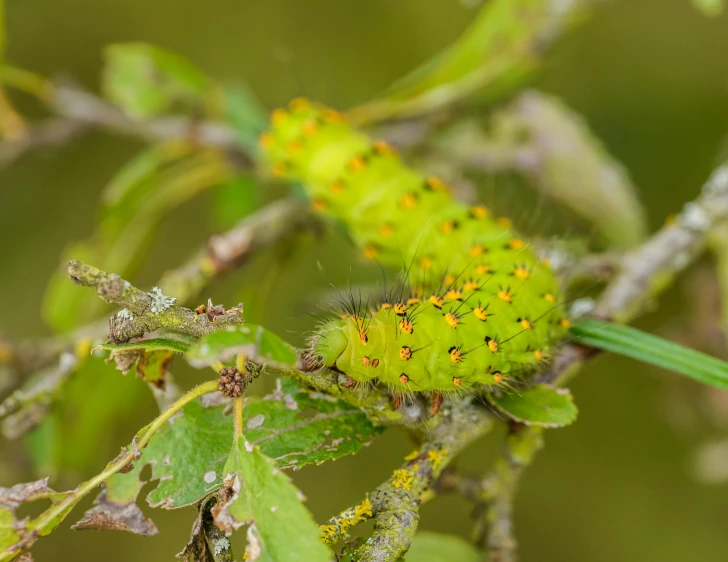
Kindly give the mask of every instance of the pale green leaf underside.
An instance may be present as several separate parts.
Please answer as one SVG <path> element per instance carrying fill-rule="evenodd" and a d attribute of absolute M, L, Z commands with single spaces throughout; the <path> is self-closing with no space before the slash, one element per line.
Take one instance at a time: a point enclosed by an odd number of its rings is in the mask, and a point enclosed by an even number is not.
<path fill-rule="evenodd" d="M 404 558 L 404 562 L 481 562 L 483 555 L 469 542 L 458 536 L 426 531 L 419 531 L 413 540 L 409 550 Z"/>
<path fill-rule="evenodd" d="M 541 427 L 562 427 L 573 423 L 576 419 L 578 412 L 571 395 L 567 389 L 553 389 L 543 385 L 537 385 L 522 391 L 499 395 L 489 395 L 488 399 L 495 408 L 515 421 Z"/>

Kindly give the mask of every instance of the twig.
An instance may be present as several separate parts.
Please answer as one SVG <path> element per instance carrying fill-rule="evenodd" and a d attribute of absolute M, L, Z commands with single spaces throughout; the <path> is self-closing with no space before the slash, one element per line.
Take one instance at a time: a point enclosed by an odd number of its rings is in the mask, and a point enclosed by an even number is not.
<path fill-rule="evenodd" d="M 5 167 L 22 157 L 26 153 L 39 148 L 56 145 L 61 145 L 79 136 L 88 129 L 88 124 L 68 119 L 58 118 L 52 118 L 31 127 L 17 138 L 6 140 L 0 144 L 0 167 Z"/>

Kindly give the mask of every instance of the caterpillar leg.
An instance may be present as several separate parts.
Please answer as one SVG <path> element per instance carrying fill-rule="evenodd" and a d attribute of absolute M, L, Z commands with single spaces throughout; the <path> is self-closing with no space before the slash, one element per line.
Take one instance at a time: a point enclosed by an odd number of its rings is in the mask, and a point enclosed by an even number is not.
<path fill-rule="evenodd" d="M 430 415 L 433 417 L 438 413 L 441 407 L 444 400 L 444 394 L 437 392 L 432 394 L 431 401 Z"/>

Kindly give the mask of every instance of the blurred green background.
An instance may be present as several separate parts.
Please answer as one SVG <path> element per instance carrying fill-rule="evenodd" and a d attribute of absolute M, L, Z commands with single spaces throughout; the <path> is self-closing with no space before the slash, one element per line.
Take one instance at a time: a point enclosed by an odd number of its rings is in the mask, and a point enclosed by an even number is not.
<path fill-rule="evenodd" d="M 570 385 L 580 408 L 580 421 L 571 427 L 546 433 L 546 447 L 524 479 L 515 518 L 523 561 L 722 561 L 728 559 L 728 482 L 719 479 L 712 485 L 697 477 L 691 465 L 699 446 L 728 434 L 728 400 L 716 393 L 658 370 L 615 357 L 601 357 Z M 90 89 L 98 89 L 102 49 L 110 42 L 143 40 L 177 51 L 221 81 L 247 81 L 270 108 L 300 94 L 343 108 L 364 101 L 456 38 L 476 11 L 453 0 L 338 2 L 330 0 L 205 1 L 113 0 L 8 0 L 8 61 L 42 74 L 72 77 Z M 694 196 L 716 160 L 728 131 L 728 17 L 706 19 L 685 0 L 631 0 L 604 4 L 594 19 L 558 43 L 535 86 L 558 96 L 583 115 L 608 148 L 626 166 L 639 189 L 653 229 Z M 61 148 L 33 153 L 0 172 L 0 331 L 16 337 L 48 334 L 38 312 L 44 288 L 65 246 L 92 233 L 100 190 L 141 143 L 95 132 Z M 209 288 L 205 296 L 230 304 L 245 301 L 247 320 L 262 323 L 299 345 L 315 321 L 303 313 L 329 284 L 376 277 L 376 272 L 351 271 L 359 263 L 341 238 L 333 235 L 324 245 L 304 245 L 276 276 L 269 276 L 271 261 L 264 257 Z M 294 474 L 295 481 L 309 498 L 308 506 L 320 521 L 359 500 L 384 479 L 412 447 L 403 434 L 390 431 L 359 455 Z M 169 512 L 146 509 L 162 531 L 151 539 L 119 533 L 75 533 L 64 528 L 34 546 L 35 560 L 169 560 L 185 544 L 194 515 L 192 508 Z M 150 255 L 134 282 L 145 287 L 199 246 L 215 228 L 206 218 L 212 200 L 208 194 L 186 205 L 165 220 Z M 128 391 L 134 401 L 125 420 L 76 469 L 60 472 L 51 483 L 58 489 L 69 487 L 100 469 L 137 428 L 155 415 L 154 399 L 142 392 Z M 701 319 L 691 315 L 702 289 L 688 277 L 661 299 L 659 308 L 641 321 L 643 328 L 685 341 Z M 469 505 L 457 498 L 442 498 L 423 507 L 421 528 L 469 536 Z M 0 486 L 36 478 L 25 449 L 21 444 L 2 442 Z M 482 466 L 498 445 L 493 435 L 469 450 L 461 464 L 466 467 Z M 180 368 L 174 372 L 182 385 L 191 386 L 202 375 Z M 257 305 L 255 296 L 265 283 L 278 298 Z M 120 386 L 142 385 L 129 376 Z M 120 376 L 108 369 L 96 376 Z M 21 107 L 33 105 L 18 96 Z"/>

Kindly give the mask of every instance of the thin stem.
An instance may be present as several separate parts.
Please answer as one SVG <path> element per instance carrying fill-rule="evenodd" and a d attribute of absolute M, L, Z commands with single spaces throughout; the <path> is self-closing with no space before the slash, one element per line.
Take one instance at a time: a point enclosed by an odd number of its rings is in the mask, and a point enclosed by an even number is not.
<path fill-rule="evenodd" d="M 234 435 L 236 439 L 243 436 L 243 396 L 234 399 Z"/>
<path fill-rule="evenodd" d="M 44 102 L 50 102 L 53 94 L 54 88 L 51 81 L 36 73 L 8 65 L 0 65 L 0 82 L 32 95 Z"/>

